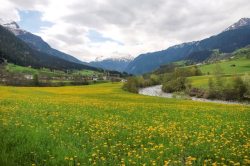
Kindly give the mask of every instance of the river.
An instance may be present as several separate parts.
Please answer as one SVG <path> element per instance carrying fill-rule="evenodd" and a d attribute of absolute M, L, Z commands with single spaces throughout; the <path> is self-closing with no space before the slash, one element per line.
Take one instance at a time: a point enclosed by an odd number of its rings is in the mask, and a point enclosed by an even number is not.
<path fill-rule="evenodd" d="M 172 98 L 175 96 L 171 93 L 167 93 L 162 91 L 162 85 L 155 85 L 157 86 L 153 86 L 139 89 L 139 94 L 144 95 L 151 96 L 155 96 L 167 98 Z M 232 101 L 215 100 L 200 98 L 194 97 L 190 97 L 190 100 L 196 101 L 207 102 L 217 103 L 228 104 L 241 104 L 248 105 L 247 103 L 243 103 Z"/>

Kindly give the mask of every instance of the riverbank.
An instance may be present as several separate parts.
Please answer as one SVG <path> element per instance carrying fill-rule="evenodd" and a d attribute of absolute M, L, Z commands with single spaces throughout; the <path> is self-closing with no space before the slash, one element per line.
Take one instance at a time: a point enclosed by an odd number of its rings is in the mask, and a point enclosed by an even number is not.
<path fill-rule="evenodd" d="M 138 93 L 142 95 L 153 96 L 168 98 L 174 98 L 177 96 L 172 93 L 167 93 L 162 91 L 162 85 L 155 85 L 157 86 L 153 86 L 139 89 L 139 92 Z M 249 105 L 249 103 L 243 103 L 235 101 L 231 101 L 215 100 L 208 99 L 193 97 L 189 97 L 187 98 L 194 101 L 207 102 L 217 103 L 228 104 L 238 104 Z"/>

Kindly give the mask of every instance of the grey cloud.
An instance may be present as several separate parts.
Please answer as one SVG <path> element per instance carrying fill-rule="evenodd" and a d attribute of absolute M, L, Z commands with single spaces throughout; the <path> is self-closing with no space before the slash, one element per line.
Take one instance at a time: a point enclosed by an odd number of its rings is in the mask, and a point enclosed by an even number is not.
<path fill-rule="evenodd" d="M 17 6 L 17 7 L 23 9 L 21 8 L 28 9 L 32 9 L 36 6 L 38 5 L 42 5 L 46 6 L 49 2 L 49 0 L 8 0 L 11 2 Z"/>
<path fill-rule="evenodd" d="M 83 34 L 82 36 L 80 35 L 73 35 L 73 34 L 69 36 L 67 35 L 60 34 L 57 34 L 53 36 L 57 38 L 55 39 L 62 41 L 66 44 L 70 44 L 69 43 L 72 45 L 81 43 L 84 44 L 83 39 Z"/>
<path fill-rule="evenodd" d="M 209 1 L 204 1 L 204 3 L 189 0 L 177 1 L 170 1 L 172 0 L 165 1 L 161 0 L 157 1 L 145 0 L 147 1 L 121 0 L 113 1 L 109 0 L 101 4 L 96 3 L 92 1 L 88 1 L 87 3 L 78 3 L 71 6 L 75 12 L 70 15 L 65 17 L 66 21 L 87 26 L 98 29 L 102 29 L 106 25 L 116 25 L 123 31 L 129 31 L 130 27 L 134 31 L 138 29 L 152 35 L 161 36 L 167 36 L 171 34 L 170 36 L 176 35 L 180 40 L 186 40 L 187 36 L 180 36 L 180 34 L 185 34 L 184 30 L 189 34 L 194 34 L 187 37 L 191 37 L 190 40 L 205 36 L 199 33 L 199 31 L 208 27 L 213 31 L 207 35 L 218 32 L 218 27 L 213 28 L 212 26 L 226 19 L 227 19 L 229 13 L 234 7 L 242 5 L 245 1 L 240 1 L 239 5 L 235 3 L 232 5 L 223 6 L 218 5 L 218 7 Z M 198 27 L 196 36 L 194 32 L 188 32 L 194 29 Z M 194 5 L 198 3 L 199 5 Z"/>
<path fill-rule="evenodd" d="M 70 26 L 64 27 L 66 33 L 54 34 L 52 37 L 57 39 L 52 41 L 61 40 L 77 49 L 74 45 L 85 44 L 82 39 L 89 29 L 94 29 L 99 32 L 103 33 L 108 32 L 110 26 L 114 26 L 122 36 L 117 36 L 122 38 L 122 41 L 106 34 L 103 34 L 105 37 L 120 41 L 124 43 L 124 49 L 129 51 L 126 53 L 115 49 L 110 51 L 110 56 L 114 52 L 121 52 L 127 54 L 134 54 L 131 45 L 137 46 L 136 44 L 141 43 L 137 47 L 141 49 L 142 54 L 145 48 L 142 47 L 152 45 L 151 51 L 156 51 L 163 42 L 171 44 L 162 49 L 177 43 L 186 42 L 201 39 L 219 33 L 242 17 L 250 17 L 250 7 L 249 0 L 191 0 L 183 0 L 179 1 L 175 0 L 90 0 L 73 0 L 72 3 L 66 6 L 69 11 L 62 13 L 59 22 L 65 22 Z M 9 0 L 14 4 L 16 4 L 22 8 L 31 8 L 37 5 L 49 6 L 51 1 L 47 0 Z M 82 50 L 71 52 L 74 53 L 78 53 L 82 51 L 84 56 L 87 53 L 94 55 L 96 50 L 86 48 L 87 51 Z M 63 0 L 57 3 L 64 3 Z"/>

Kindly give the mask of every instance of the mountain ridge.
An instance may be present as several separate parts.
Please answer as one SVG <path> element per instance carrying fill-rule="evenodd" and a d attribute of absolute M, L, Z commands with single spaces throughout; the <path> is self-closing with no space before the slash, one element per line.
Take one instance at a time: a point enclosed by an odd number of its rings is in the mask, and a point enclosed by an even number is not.
<path fill-rule="evenodd" d="M 235 30 L 233 29 L 238 29 L 245 26 L 250 26 L 250 18 L 241 18 L 239 21 L 230 26 L 226 29 L 223 31 Z"/>
<path fill-rule="evenodd" d="M 2 26 L 0 24 L 0 57 L 1 61 L 3 60 L 7 60 L 7 62 L 15 64 L 22 66 L 30 66 L 36 68 L 45 68 L 61 70 L 76 69 L 85 69 L 99 71 L 100 69 L 86 65 L 72 62 L 47 54 L 43 52 L 38 51 L 32 48 L 26 43 L 20 39 L 11 32 Z"/>
<path fill-rule="evenodd" d="M 2 22 L 3 27 L 4 27 L 13 33 L 13 34 L 26 43 L 31 47 L 36 50 L 42 52 L 49 54 L 68 61 L 76 63 L 83 64 L 87 65 L 87 63 L 83 62 L 72 56 L 68 54 L 62 52 L 58 50 L 53 48 L 46 42 L 41 37 L 34 34 L 25 30 L 21 29 L 19 25 L 14 21 L 8 22 L 6 20 L 4 24 L 4 21 L 0 21 L 0 23 Z"/>
<path fill-rule="evenodd" d="M 99 67 L 107 70 L 113 70 L 121 72 L 125 72 L 124 71 L 128 65 L 132 60 L 132 57 L 118 57 L 114 58 L 105 58 L 107 59 L 93 61 L 88 64 L 90 64 L 95 67 Z"/>
<path fill-rule="evenodd" d="M 218 34 L 202 40 L 184 43 L 178 45 L 172 46 L 164 50 L 143 54 L 140 55 L 133 60 L 128 66 L 125 70 L 128 73 L 137 75 L 142 74 L 153 71 L 158 68 L 162 65 L 176 61 L 183 60 L 190 54 L 195 52 L 199 52 L 201 53 L 206 50 L 208 51 L 210 50 L 217 49 L 222 52 L 229 53 L 239 48 L 244 47 L 250 44 L 250 27 L 248 24 L 244 26 L 239 26 L 235 29 L 224 31 Z M 196 56 L 200 56 L 197 53 Z"/>

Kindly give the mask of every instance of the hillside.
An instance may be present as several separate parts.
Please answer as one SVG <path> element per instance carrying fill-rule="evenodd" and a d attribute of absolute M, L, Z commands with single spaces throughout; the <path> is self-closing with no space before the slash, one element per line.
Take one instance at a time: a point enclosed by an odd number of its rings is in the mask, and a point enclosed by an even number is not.
<path fill-rule="evenodd" d="M 195 54 L 192 56 L 204 56 L 200 59 L 204 60 L 208 58 L 211 54 L 209 52 L 216 49 L 220 52 L 226 53 L 230 53 L 238 49 L 246 46 L 250 44 L 250 24 L 243 25 L 245 26 L 240 26 L 235 29 L 224 31 L 219 34 L 203 40 L 199 41 L 192 42 L 174 46 L 162 51 L 154 52 L 140 55 L 136 58 L 130 63 L 125 71 L 129 73 L 136 74 L 141 74 L 149 72 L 154 70 L 165 64 L 176 61 L 184 60 L 191 54 Z M 205 56 L 204 55 L 204 52 L 208 52 Z"/>
<path fill-rule="evenodd" d="M 250 74 L 250 49 L 249 47 L 247 48 L 240 49 L 231 54 L 231 58 L 230 58 L 223 60 L 217 61 L 213 63 L 200 65 L 198 67 L 201 71 L 203 74 L 203 76 L 199 76 L 191 77 L 189 79 L 194 87 L 201 88 L 208 88 L 208 81 L 211 76 L 212 78 L 215 73 L 215 69 L 218 65 L 220 67 L 222 75 L 225 81 L 224 84 L 229 83 L 230 83 L 230 79 L 236 75 L 240 75 L 243 79 L 248 75 Z"/>
<path fill-rule="evenodd" d="M 7 23 L 3 24 L 4 27 L 10 31 L 17 37 L 29 45 L 29 46 L 35 50 L 63 59 L 71 62 L 83 64 L 88 64 L 83 62 L 70 55 L 64 53 L 55 49 L 51 48 L 51 46 L 47 43 L 39 36 L 35 35 L 20 28 L 18 24 L 15 22 L 9 22 L 11 23 Z"/>
<path fill-rule="evenodd" d="M 25 43 L 19 39 L 13 34 L 4 28 L 4 27 L 0 26 L 0 55 L 1 59 L 6 59 L 8 62 L 23 66 L 31 66 L 35 68 L 40 68 L 44 67 L 46 68 L 62 70 L 73 69 L 78 69 L 99 70 L 99 69 L 85 65 L 77 63 L 70 62 L 66 60 L 47 54 L 33 49 Z"/>

